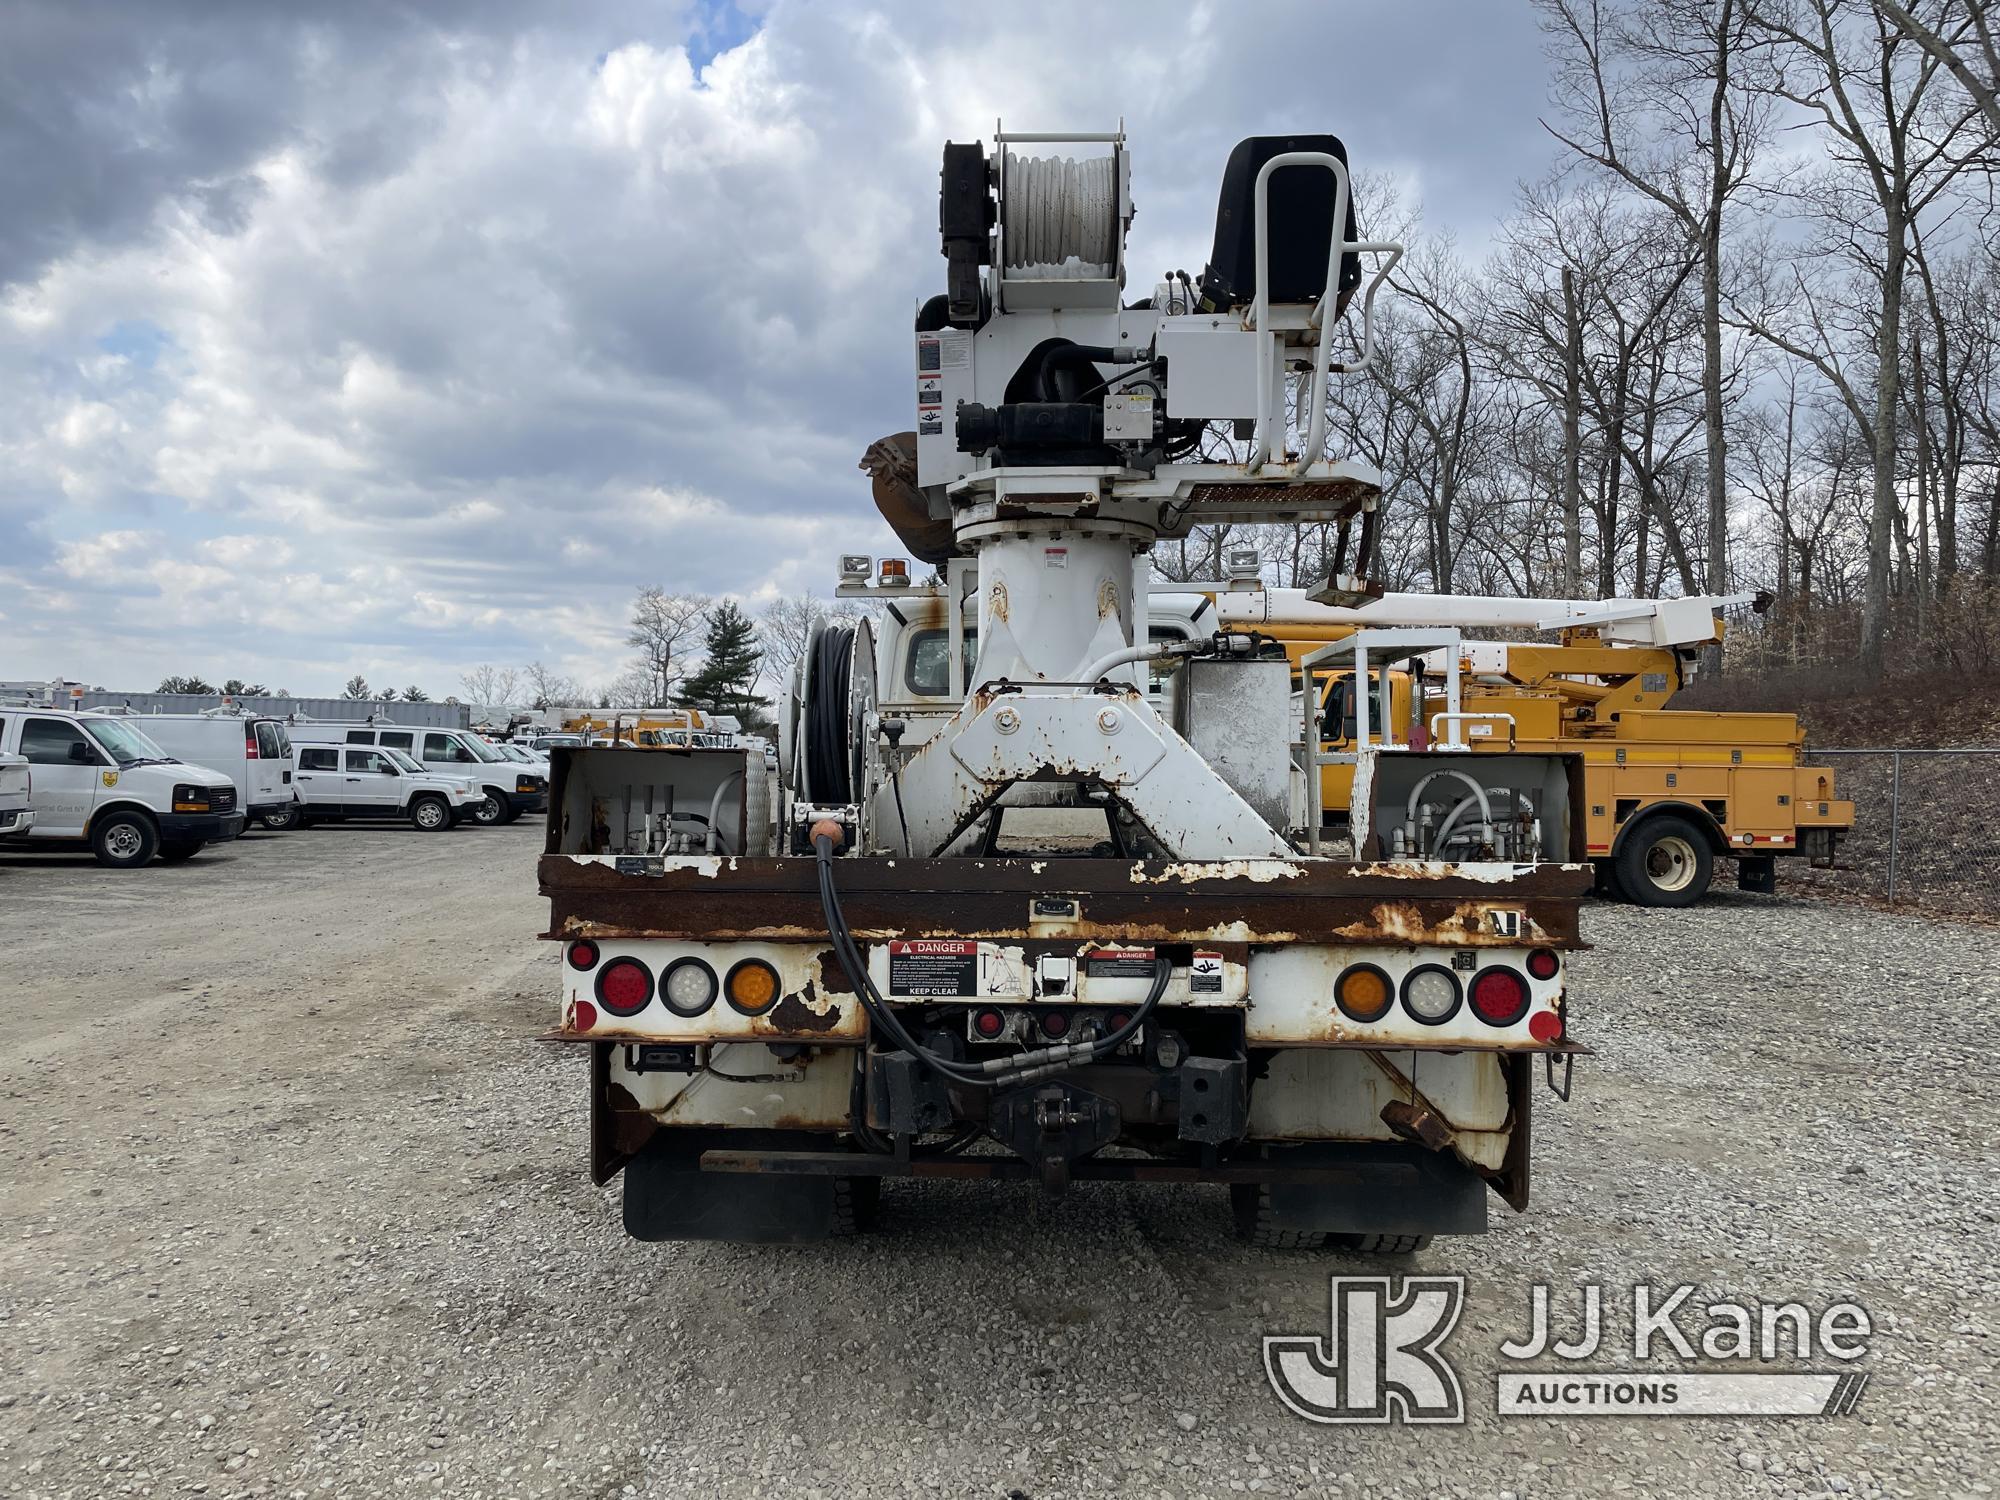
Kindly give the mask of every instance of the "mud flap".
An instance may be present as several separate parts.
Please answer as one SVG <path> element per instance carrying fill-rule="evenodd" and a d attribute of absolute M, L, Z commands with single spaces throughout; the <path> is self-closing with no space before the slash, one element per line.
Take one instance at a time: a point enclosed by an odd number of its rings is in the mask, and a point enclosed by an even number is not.
<path fill-rule="evenodd" d="M 1334 1184 L 1271 1183 L 1265 1218 L 1272 1228 L 1291 1231 L 1389 1235 L 1478 1234 L 1487 1230 L 1487 1185 L 1485 1179 L 1452 1156 L 1403 1143 L 1358 1142 L 1354 1143 L 1316 1143 L 1268 1148 L 1268 1157 L 1274 1164 L 1341 1168 L 1348 1180 Z"/>
<path fill-rule="evenodd" d="M 828 1238 L 834 1231 L 839 1180 L 831 1176 L 704 1172 L 697 1165 L 705 1148 L 725 1146 L 746 1150 L 800 1145 L 796 1137 L 774 1142 L 767 1132 L 673 1132 L 663 1132 L 624 1167 L 623 1224 L 631 1238 L 647 1241 L 712 1240 L 761 1244 L 810 1242 Z"/>

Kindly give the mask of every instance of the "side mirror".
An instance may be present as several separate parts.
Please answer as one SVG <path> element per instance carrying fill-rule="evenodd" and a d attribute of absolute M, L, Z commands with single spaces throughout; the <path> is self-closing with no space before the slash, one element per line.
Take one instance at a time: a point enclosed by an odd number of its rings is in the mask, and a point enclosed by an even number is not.
<path fill-rule="evenodd" d="M 74 764 L 88 765 L 92 763 L 92 755 L 89 747 L 84 741 L 72 741 L 68 748 L 68 760 Z"/>

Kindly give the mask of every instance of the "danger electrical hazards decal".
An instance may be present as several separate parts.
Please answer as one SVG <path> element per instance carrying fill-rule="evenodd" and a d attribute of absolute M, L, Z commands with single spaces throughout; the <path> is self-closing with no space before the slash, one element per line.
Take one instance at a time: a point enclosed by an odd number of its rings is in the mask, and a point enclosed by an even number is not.
<path fill-rule="evenodd" d="M 889 990 L 896 995 L 970 997 L 977 995 L 978 944 L 972 941 L 936 940 L 928 941 L 892 941 L 889 946 Z"/>

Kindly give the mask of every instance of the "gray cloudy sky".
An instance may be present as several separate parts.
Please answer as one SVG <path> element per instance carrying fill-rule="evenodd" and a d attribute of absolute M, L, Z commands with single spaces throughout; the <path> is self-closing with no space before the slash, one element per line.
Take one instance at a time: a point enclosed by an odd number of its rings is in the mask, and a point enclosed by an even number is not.
<path fill-rule="evenodd" d="M 1387 171 L 1476 249 L 1522 178 L 1546 168 L 1541 40 L 1525 7 L 1465 0 L 1274 4 L 948 5 L 504 0 L 0 0 L 0 678 L 64 676 L 144 688 L 169 671 L 254 677 L 301 694 L 334 691 L 349 674 L 452 693 L 467 665 L 541 658 L 591 683 L 617 674 L 629 596 L 640 583 L 745 597 L 827 590 L 838 551 L 889 548 L 854 464 L 869 440 L 905 426 L 910 315 L 918 297 L 943 288 L 934 203 L 940 144 L 1015 129 L 1128 127 L 1135 163 L 1134 285 L 1204 260 L 1222 162 L 1244 134 L 1331 128 L 1360 168 Z"/>

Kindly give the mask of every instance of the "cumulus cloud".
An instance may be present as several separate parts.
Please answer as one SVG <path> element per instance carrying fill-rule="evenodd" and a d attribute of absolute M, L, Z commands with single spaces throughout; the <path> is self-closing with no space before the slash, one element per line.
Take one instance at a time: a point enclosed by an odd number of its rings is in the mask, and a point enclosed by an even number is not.
<path fill-rule="evenodd" d="M 933 196 L 940 142 L 990 135 L 996 115 L 1021 128 L 1128 123 L 1137 167 L 1134 284 L 1202 259 L 1221 161 L 1240 135 L 1302 125 L 1341 131 L 1356 162 L 1394 172 L 1480 225 L 1500 207 L 1534 140 L 1540 66 L 1528 22 L 1479 12 L 1439 40 L 1418 17 L 1357 21 L 1325 6 L 1195 7 L 1167 23 L 1159 6 L 884 7 L 490 3 L 265 5 L 247 0 L 81 2 L 9 11 L 0 58 L 0 513 L 0 677 L 65 674 L 125 687 L 185 669 L 329 692 L 351 672 L 448 691 L 469 662 L 539 658 L 588 681 L 616 673 L 630 593 L 641 583 L 760 599 L 823 588 L 839 551 L 890 547 L 853 466 L 869 440 L 904 425 L 911 310 L 941 283 Z M 1270 77 L 1255 33 L 1325 69 Z M 1406 105 L 1403 78 L 1421 78 L 1422 108 Z"/>

